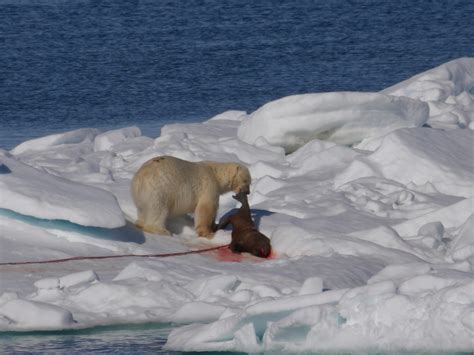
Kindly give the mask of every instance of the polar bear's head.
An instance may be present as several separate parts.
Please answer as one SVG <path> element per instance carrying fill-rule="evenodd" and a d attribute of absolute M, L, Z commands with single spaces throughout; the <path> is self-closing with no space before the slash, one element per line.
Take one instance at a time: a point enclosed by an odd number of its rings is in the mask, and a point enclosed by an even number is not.
<path fill-rule="evenodd" d="M 208 161 L 206 161 L 201 163 L 211 168 L 218 183 L 220 192 L 221 194 L 227 192 L 232 191 L 236 193 L 242 192 L 249 195 L 250 191 L 251 176 L 249 170 L 244 166 L 240 164 L 236 163 L 223 163 Z"/>
<path fill-rule="evenodd" d="M 232 164 L 232 170 L 231 190 L 236 193 L 242 193 L 249 194 L 250 190 L 251 176 L 249 170 L 245 166 L 238 164 Z"/>

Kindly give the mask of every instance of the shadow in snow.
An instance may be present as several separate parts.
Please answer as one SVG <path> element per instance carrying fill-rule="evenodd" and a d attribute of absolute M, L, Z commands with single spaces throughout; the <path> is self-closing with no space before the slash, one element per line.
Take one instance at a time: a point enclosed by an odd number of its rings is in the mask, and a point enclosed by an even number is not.
<path fill-rule="evenodd" d="M 262 217 L 270 216 L 271 215 L 275 213 L 267 210 L 257 209 L 251 209 L 251 212 L 252 218 L 257 228 L 259 228 Z M 221 220 L 226 217 L 234 214 L 238 212 L 240 208 L 234 208 L 223 215 L 220 219 Z M 230 230 L 231 228 L 229 225 L 226 229 Z"/>
<path fill-rule="evenodd" d="M 4 164 L 0 163 L 0 174 L 10 174 L 12 171 Z"/>
<path fill-rule="evenodd" d="M 132 224 L 127 222 L 125 226 L 118 228 L 111 229 L 105 228 L 84 226 L 64 220 L 53 220 L 43 219 L 21 214 L 7 209 L 0 208 L 0 216 L 8 217 L 28 224 L 46 229 L 52 229 L 82 234 L 88 236 L 107 240 L 131 243 L 142 244 L 145 242 L 145 237 L 143 232 L 138 229 Z"/>
<path fill-rule="evenodd" d="M 261 226 L 260 225 L 260 222 L 262 217 L 266 217 L 271 215 L 275 213 L 267 210 L 255 209 L 251 209 L 252 217 L 257 227 Z"/>
<path fill-rule="evenodd" d="M 169 230 L 171 232 L 174 234 L 182 234 L 185 230 L 186 228 L 192 230 L 194 230 L 194 219 L 189 215 L 183 215 L 185 216 L 174 217 L 176 218 L 171 218 L 167 220 L 166 226 Z"/>

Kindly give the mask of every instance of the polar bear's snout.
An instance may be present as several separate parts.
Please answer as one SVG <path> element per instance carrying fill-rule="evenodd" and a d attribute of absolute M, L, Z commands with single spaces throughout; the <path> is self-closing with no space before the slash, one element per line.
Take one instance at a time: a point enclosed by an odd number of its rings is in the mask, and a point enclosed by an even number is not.
<path fill-rule="evenodd" d="M 240 191 L 235 191 L 238 193 L 243 193 L 247 195 L 251 194 L 250 193 L 250 187 L 249 185 L 245 185 L 243 186 L 238 189 Z"/>

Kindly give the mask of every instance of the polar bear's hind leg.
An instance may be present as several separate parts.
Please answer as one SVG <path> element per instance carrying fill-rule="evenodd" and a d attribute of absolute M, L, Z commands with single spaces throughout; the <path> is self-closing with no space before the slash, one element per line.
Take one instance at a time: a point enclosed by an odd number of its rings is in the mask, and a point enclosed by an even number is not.
<path fill-rule="evenodd" d="M 169 199 L 166 194 L 161 190 L 159 186 L 150 186 L 147 190 L 148 194 L 143 194 L 143 198 L 141 200 L 141 208 L 138 208 L 138 221 L 143 220 L 143 230 L 149 233 L 161 235 L 166 235 L 170 236 L 171 232 L 166 227 L 166 221 L 170 214 L 169 207 Z"/>
<path fill-rule="evenodd" d="M 143 225 L 142 229 L 146 232 L 154 234 L 165 235 L 171 235 L 171 233 L 166 227 L 166 222 L 168 215 L 168 210 L 162 209 L 157 211 L 153 209 L 147 209 L 147 213 L 143 220 Z M 139 219 L 140 221 L 140 216 Z"/>

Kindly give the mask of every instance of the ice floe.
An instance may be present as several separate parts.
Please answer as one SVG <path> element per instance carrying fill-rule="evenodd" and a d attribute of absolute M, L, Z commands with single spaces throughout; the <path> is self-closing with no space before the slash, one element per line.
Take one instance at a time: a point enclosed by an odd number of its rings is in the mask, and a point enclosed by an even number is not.
<path fill-rule="evenodd" d="M 403 97 L 390 96 L 376 93 L 346 92 L 306 94 L 286 97 L 266 104 L 250 115 L 248 119 L 243 122 L 238 131 L 239 138 L 253 145 L 260 138 L 272 145 L 284 147 L 287 152 L 294 151 L 309 141 L 316 139 L 328 140 L 340 144 L 355 144 L 368 137 L 380 136 L 399 128 L 422 126 L 428 119 L 428 105 L 423 102 Z"/>
<path fill-rule="evenodd" d="M 67 220 L 81 225 L 111 228 L 125 226 L 125 218 L 114 196 L 106 191 L 66 179 L 32 167 L 23 163 L 12 157 L 4 156 L 0 158 L 4 173 L 0 174 L 0 188 L 2 192 L 0 196 L 0 208 L 8 209 L 22 214 L 45 219 Z"/>

